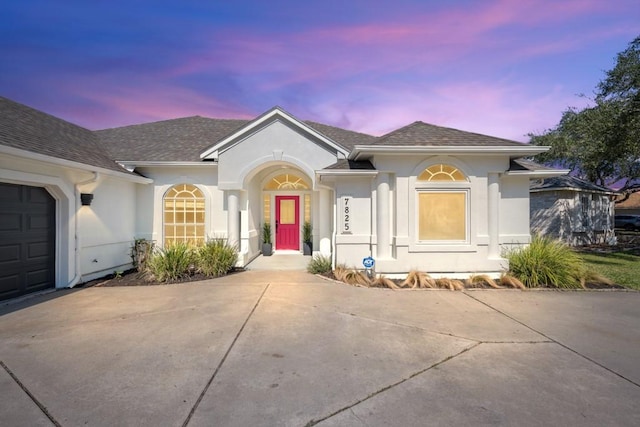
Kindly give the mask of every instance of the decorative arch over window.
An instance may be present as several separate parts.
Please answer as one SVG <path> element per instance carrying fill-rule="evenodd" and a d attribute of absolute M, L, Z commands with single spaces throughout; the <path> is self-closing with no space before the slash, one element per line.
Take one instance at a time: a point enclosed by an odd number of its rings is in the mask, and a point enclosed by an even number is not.
<path fill-rule="evenodd" d="M 417 177 L 418 181 L 467 181 L 467 177 L 460 170 L 453 166 L 445 164 L 437 164 L 431 166 L 427 168 Z"/>
<path fill-rule="evenodd" d="M 165 194 L 163 201 L 164 235 L 164 242 L 165 246 L 177 242 L 181 242 L 198 245 L 204 243 L 205 237 L 205 198 L 201 190 L 191 184 L 178 184 L 169 189 Z"/>
<path fill-rule="evenodd" d="M 264 186 L 264 190 L 307 190 L 310 188 L 310 184 L 303 178 L 291 173 L 285 173 L 276 176 L 273 178 Z"/>

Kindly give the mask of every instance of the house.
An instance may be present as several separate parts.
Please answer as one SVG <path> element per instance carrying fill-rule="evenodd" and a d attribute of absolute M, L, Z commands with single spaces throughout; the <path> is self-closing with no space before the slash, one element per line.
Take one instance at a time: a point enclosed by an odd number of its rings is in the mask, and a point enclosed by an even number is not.
<path fill-rule="evenodd" d="M 532 233 L 549 236 L 560 239 L 571 245 L 599 244 L 604 243 L 615 244 L 614 221 L 614 199 L 616 192 L 573 176 L 560 176 L 544 179 L 532 180 L 530 189 L 531 193 L 530 212 Z"/>
<path fill-rule="evenodd" d="M 239 248 L 239 265 L 246 265 L 260 254 L 260 226 L 267 221 L 273 227 L 276 252 L 301 250 L 301 227 L 304 222 L 312 223 L 314 253 L 332 257 L 333 262 L 360 267 L 364 257 L 373 256 L 377 273 L 396 274 L 414 269 L 443 274 L 497 273 L 507 266 L 501 255 L 502 247 L 529 243 L 529 179 L 555 176 L 566 171 L 551 170 L 519 159 L 548 150 L 504 139 L 416 122 L 379 137 L 299 119 L 277 106 L 252 120 L 221 120 L 196 116 L 96 131 L 86 129 L 4 98 L 0 98 L 0 249 L 0 297 L 5 298 L 48 287 L 66 288 L 131 266 L 130 249 L 134 238 L 150 239 L 160 246 L 176 241 L 201 242 L 210 237 L 225 237 Z"/>
<path fill-rule="evenodd" d="M 626 200 L 619 202 L 615 203 L 615 213 L 618 215 L 640 215 L 640 192 L 635 192 L 630 194 Z M 621 197 L 618 197 L 617 200 L 621 200 Z"/>

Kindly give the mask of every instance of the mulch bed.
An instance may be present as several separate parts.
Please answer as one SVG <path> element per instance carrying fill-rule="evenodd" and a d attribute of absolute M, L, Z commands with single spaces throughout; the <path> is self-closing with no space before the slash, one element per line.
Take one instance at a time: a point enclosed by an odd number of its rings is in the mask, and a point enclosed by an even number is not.
<path fill-rule="evenodd" d="M 85 287 L 109 287 L 132 286 L 162 286 L 180 283 L 185 283 L 206 280 L 213 278 L 200 273 L 195 273 L 191 275 L 185 276 L 177 280 L 164 282 L 148 279 L 150 278 L 143 273 L 141 273 L 134 269 L 130 269 L 118 275 L 111 274 L 101 278 L 86 282 L 78 286 Z M 233 274 L 245 270 L 236 268 L 229 274 Z"/>
<path fill-rule="evenodd" d="M 604 283 L 585 283 L 585 289 L 590 290 L 627 289 L 623 286 L 615 284 L 611 285 Z M 483 282 L 478 282 L 466 286 L 465 289 L 496 289 Z M 334 276 L 332 271 L 328 273 L 323 275 L 329 279 L 343 283 Z M 391 279 L 395 284 L 399 286 L 403 281 L 403 279 Z M 541 287 L 536 289 L 541 289 L 558 290 L 558 288 L 550 287 Z M 371 288 L 376 288 L 389 289 L 383 286 L 378 286 L 372 285 Z M 506 287 L 502 289 L 515 289 Z M 409 288 L 402 288 L 405 289 L 411 289 Z"/>
<path fill-rule="evenodd" d="M 162 282 L 151 280 L 148 277 L 134 269 L 130 269 L 117 276 L 113 274 L 78 285 L 80 287 L 106 287 L 129 286 L 163 286 L 172 284 L 206 280 L 212 278 L 199 273 L 192 274 L 174 281 Z M 576 251 L 583 253 L 601 253 L 626 252 L 636 255 L 640 255 L 640 248 L 634 240 L 629 242 L 620 242 L 617 246 L 612 246 L 604 244 L 598 245 L 588 245 L 576 247 Z M 586 289 L 592 290 L 615 289 L 627 289 L 624 287 L 616 284 L 612 285 L 601 283 L 586 283 Z M 494 289 L 483 283 L 479 283 L 469 287 L 477 289 Z M 323 276 L 333 280 L 336 280 L 332 272 Z M 234 274 L 245 270 L 241 268 L 237 268 L 229 274 Z M 400 284 L 403 280 L 394 280 L 395 284 Z"/>

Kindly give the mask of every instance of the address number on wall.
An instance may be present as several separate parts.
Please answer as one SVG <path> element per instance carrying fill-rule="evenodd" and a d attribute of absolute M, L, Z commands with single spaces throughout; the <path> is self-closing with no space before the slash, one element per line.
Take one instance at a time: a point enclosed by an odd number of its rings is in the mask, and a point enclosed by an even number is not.
<path fill-rule="evenodd" d="M 341 196 L 340 218 L 341 230 L 341 234 L 352 234 L 352 214 L 353 210 L 352 201 L 352 196 Z"/>

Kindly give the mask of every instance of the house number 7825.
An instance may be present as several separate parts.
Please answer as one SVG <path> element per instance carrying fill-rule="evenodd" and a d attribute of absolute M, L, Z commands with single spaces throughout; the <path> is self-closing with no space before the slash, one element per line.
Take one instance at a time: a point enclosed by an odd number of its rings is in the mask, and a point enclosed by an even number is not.
<path fill-rule="evenodd" d="M 342 200 L 341 207 L 341 216 L 342 234 L 349 234 L 352 232 L 351 228 L 352 204 L 352 196 L 343 196 L 341 202 Z"/>

